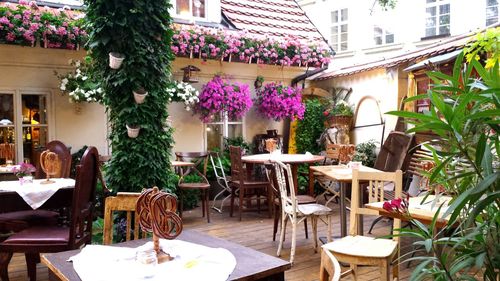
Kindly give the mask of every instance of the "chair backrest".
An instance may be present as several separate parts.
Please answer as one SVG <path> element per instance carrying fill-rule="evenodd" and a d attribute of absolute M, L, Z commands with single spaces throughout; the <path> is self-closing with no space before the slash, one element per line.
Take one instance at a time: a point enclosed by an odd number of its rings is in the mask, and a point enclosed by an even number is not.
<path fill-rule="evenodd" d="M 194 162 L 196 167 L 197 167 L 202 164 L 203 168 L 202 169 L 202 173 L 205 177 L 206 175 L 208 160 L 208 153 L 206 152 L 175 152 L 176 158 L 176 160 L 181 161 L 190 162 Z"/>
<path fill-rule="evenodd" d="M 104 219 L 103 240 L 103 244 L 106 245 L 112 244 L 113 240 L 113 214 L 116 210 L 118 212 L 122 211 L 126 212 L 126 242 L 132 239 L 139 239 L 140 230 L 138 213 L 137 215 L 136 210 L 136 204 L 139 197 L 141 193 L 124 192 L 120 192 L 115 196 L 110 196 L 106 198 L 105 203 Z M 146 237 L 146 233 L 141 231 L 142 233 L 142 238 Z M 133 231 L 133 237 L 132 234 L 132 229 Z"/>
<path fill-rule="evenodd" d="M 246 172 L 243 167 L 243 163 L 241 158 L 242 154 L 242 152 L 241 147 L 237 146 L 229 146 L 230 155 L 231 167 L 231 179 L 234 181 L 238 181 L 243 182 L 246 176 L 245 174 Z"/>
<path fill-rule="evenodd" d="M 69 239 L 70 243 L 69 247 L 72 249 L 79 247 L 81 245 L 91 242 L 92 232 L 93 212 L 94 212 L 96 188 L 97 182 L 99 154 L 96 148 L 91 146 L 87 148 L 81 159 L 80 163 L 76 168 L 76 175 L 75 188 L 73 193 Z"/>
<path fill-rule="evenodd" d="M 319 281 L 336 281 L 340 280 L 341 276 L 341 270 L 340 265 L 338 261 L 332 253 L 328 250 L 322 247 L 321 254 L 320 277 Z"/>
<path fill-rule="evenodd" d="M 284 210 L 291 207 L 293 211 L 297 210 L 297 205 L 298 203 L 296 198 L 295 189 L 293 185 L 293 180 L 291 168 L 289 164 L 285 164 L 279 161 L 275 161 L 273 164 L 280 197 L 281 199 L 281 204 L 282 210 Z"/>
<path fill-rule="evenodd" d="M 397 170 L 401 170 L 405 161 L 406 156 L 410 148 L 413 139 L 413 135 L 407 135 L 401 132 L 394 131 L 389 134 L 387 138 L 383 144 L 375 162 L 374 167 L 379 170 L 387 172 L 393 172 Z"/>
<path fill-rule="evenodd" d="M 69 149 L 65 144 L 58 140 L 54 140 L 46 144 L 46 149 L 57 154 L 61 163 L 60 167 L 61 167 L 60 171 L 53 177 L 60 178 L 70 178 L 70 173 L 72 160 L 72 156 Z M 35 174 L 35 178 L 40 179 L 46 178 L 46 174 L 41 167 L 40 161 L 37 161 L 37 165 Z"/>
<path fill-rule="evenodd" d="M 402 198 L 402 171 L 398 170 L 395 172 L 362 172 L 356 169 L 353 170 L 352 185 L 351 207 L 350 218 L 350 235 L 357 235 L 357 226 L 360 222 L 359 215 L 373 215 L 377 216 L 379 215 L 377 211 L 366 208 L 360 205 L 360 193 L 362 195 L 360 182 L 368 182 L 368 203 L 384 201 L 384 187 L 387 185 L 392 183 L 394 186 L 395 198 Z M 400 220 L 395 218 L 393 222 L 394 225 L 394 229 L 400 228 Z M 393 240 L 397 240 L 396 236 Z"/>
<path fill-rule="evenodd" d="M 355 146 L 351 144 L 347 145 L 337 144 L 327 144 L 326 147 L 326 157 L 325 161 L 330 160 L 333 162 L 345 164 L 351 161 L 354 155 L 355 151 Z"/>

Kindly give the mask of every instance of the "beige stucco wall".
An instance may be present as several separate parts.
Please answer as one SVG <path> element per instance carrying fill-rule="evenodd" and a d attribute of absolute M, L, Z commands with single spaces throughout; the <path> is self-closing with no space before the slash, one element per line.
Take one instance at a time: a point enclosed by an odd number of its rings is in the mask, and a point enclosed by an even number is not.
<path fill-rule="evenodd" d="M 67 96 L 62 96 L 58 88 L 58 80 L 53 71 L 64 72 L 69 70 L 68 59 L 80 59 L 85 55 L 84 51 L 73 51 L 13 46 L 0 44 L 0 91 L 19 93 L 29 91 L 49 92 L 51 97 L 49 120 L 50 127 L 49 140 L 58 139 L 72 147 L 73 153 L 84 145 L 91 145 L 96 146 L 101 154 L 109 154 L 106 117 L 104 107 L 97 104 L 83 104 L 81 112 L 76 114 L 74 106 L 68 102 Z M 305 68 L 270 66 L 263 66 L 254 64 L 230 63 L 210 60 L 205 62 L 199 59 L 177 58 L 173 63 L 171 69 L 175 79 L 182 80 L 181 68 L 191 64 L 201 69 L 199 76 L 200 82 L 192 85 L 201 90 L 202 85 L 216 74 L 221 73 L 229 75 L 236 81 L 250 84 L 254 96 L 253 82 L 258 75 L 264 76 L 267 82 L 276 81 L 281 81 L 285 84 L 290 84 L 291 79 L 305 72 Z M 182 104 L 174 103 L 168 106 L 175 131 L 174 136 L 175 144 L 174 151 L 194 151 L 205 150 L 204 125 L 198 118 L 185 110 Z M 278 129 L 280 135 L 283 131 L 283 124 L 262 118 L 253 108 L 245 117 L 244 138 L 250 142 L 255 134 L 264 133 L 269 129 Z"/>
<path fill-rule="evenodd" d="M 397 69 L 377 69 L 341 77 L 337 77 L 327 80 L 315 82 L 314 85 L 325 89 L 333 87 L 339 87 L 352 88 L 353 91 L 350 97 L 349 102 L 357 107 L 360 100 L 366 96 L 371 96 L 375 98 L 380 105 L 380 110 L 382 113 L 382 118 L 386 120 L 384 139 L 386 138 L 389 132 L 395 128 L 397 119 L 393 116 L 385 114 L 386 112 L 398 109 L 399 105 L 400 96 L 403 95 L 406 89 L 406 81 L 403 73 L 398 73 Z M 356 126 L 359 126 L 380 123 L 379 112 L 375 101 L 370 100 L 366 100 L 362 102 L 356 121 Z M 372 139 L 380 142 L 382 135 L 382 126 L 369 127 L 354 129 L 351 134 L 351 143 L 357 144 Z"/>

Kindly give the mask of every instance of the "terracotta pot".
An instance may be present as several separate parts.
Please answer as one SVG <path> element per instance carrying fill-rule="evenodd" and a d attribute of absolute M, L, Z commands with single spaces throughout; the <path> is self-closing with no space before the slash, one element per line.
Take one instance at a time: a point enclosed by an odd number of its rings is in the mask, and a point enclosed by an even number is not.
<path fill-rule="evenodd" d="M 109 55 L 109 66 L 113 69 L 118 69 L 120 68 L 125 57 L 122 54 L 114 52 L 110 52 Z"/>
<path fill-rule="evenodd" d="M 330 116 L 327 121 L 329 126 L 331 127 L 335 127 L 343 125 L 347 125 L 350 129 L 352 123 L 353 117 L 354 116 L 337 115 L 339 116 Z"/>
<path fill-rule="evenodd" d="M 137 104 L 141 104 L 144 103 L 145 99 L 148 94 L 149 93 L 142 88 L 139 89 L 134 91 L 133 90 L 134 99 Z"/>

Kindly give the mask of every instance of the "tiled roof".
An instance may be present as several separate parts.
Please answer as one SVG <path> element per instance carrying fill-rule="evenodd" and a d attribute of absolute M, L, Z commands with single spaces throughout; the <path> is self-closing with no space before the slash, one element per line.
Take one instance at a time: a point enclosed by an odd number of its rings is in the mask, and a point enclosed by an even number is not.
<path fill-rule="evenodd" d="M 371 70 L 376 69 L 393 67 L 404 63 L 415 62 L 422 59 L 451 52 L 463 48 L 473 37 L 476 34 L 481 31 L 477 31 L 465 34 L 442 40 L 422 49 L 419 49 L 414 51 L 402 53 L 391 57 L 369 62 L 363 64 L 346 67 L 326 72 L 313 80 L 324 80 L 336 77 L 345 76 Z"/>
<path fill-rule="evenodd" d="M 221 4 L 222 12 L 227 18 L 236 28 L 247 30 L 249 33 L 261 35 L 279 36 L 281 37 L 289 35 L 295 36 L 303 39 L 320 40 L 324 40 L 318 29 L 314 26 L 295 0 L 221 0 Z"/>

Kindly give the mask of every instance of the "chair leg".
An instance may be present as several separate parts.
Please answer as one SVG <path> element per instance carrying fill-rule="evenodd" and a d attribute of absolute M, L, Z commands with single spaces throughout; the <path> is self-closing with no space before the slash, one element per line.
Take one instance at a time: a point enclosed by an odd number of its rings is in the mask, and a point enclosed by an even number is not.
<path fill-rule="evenodd" d="M 296 239 L 297 225 L 297 221 L 292 221 L 292 242 L 291 246 L 290 263 L 293 265 L 295 253 L 296 243 Z"/>
<path fill-rule="evenodd" d="M 208 190 L 204 190 L 204 195 L 205 209 L 207 217 L 207 222 L 210 223 L 210 216 L 209 212 L 210 214 L 209 201 L 209 194 Z"/>
<path fill-rule="evenodd" d="M 380 280 L 385 281 L 389 281 L 390 279 L 390 271 L 389 269 L 390 265 L 390 261 L 387 259 L 386 259 L 382 261 L 380 265 L 380 271 L 381 277 L 380 275 Z"/>
<path fill-rule="evenodd" d="M 327 229 L 328 227 L 327 234 L 328 235 L 327 240 L 328 242 L 332 242 L 332 236 L 333 236 L 332 232 L 332 228 L 331 215 L 329 215 L 326 217 L 327 221 Z"/>
<path fill-rule="evenodd" d="M 317 228 L 318 218 L 316 216 L 312 216 L 311 219 L 311 221 L 313 230 L 314 248 L 316 254 L 317 252 L 318 245 Z"/>
<path fill-rule="evenodd" d="M 31 253 L 27 252 L 26 254 L 25 252 L 25 256 L 28 272 L 28 274 L 30 281 L 35 281 L 37 280 L 36 275 L 36 268 L 37 260 L 40 260 L 39 253 Z"/>
<path fill-rule="evenodd" d="M 205 190 L 201 190 L 200 194 L 200 198 L 202 203 L 202 217 L 205 217 L 206 212 L 205 211 Z"/>
<path fill-rule="evenodd" d="M 242 187 L 240 187 L 239 194 L 239 221 L 242 221 L 242 205 L 244 204 L 242 204 L 244 196 L 245 190 L 242 185 Z"/>
<path fill-rule="evenodd" d="M 277 256 L 280 256 L 283 244 L 285 237 L 286 222 L 287 216 L 282 212 L 281 226 L 280 239 L 278 248 L 277 252 Z"/>
<path fill-rule="evenodd" d="M 230 217 L 233 217 L 234 204 L 234 200 L 236 195 L 235 191 L 236 189 L 237 188 L 233 186 L 231 189 L 231 193 L 230 206 Z"/>
<path fill-rule="evenodd" d="M 357 276 L 358 274 L 357 269 L 357 265 L 353 264 L 350 265 L 351 271 L 351 273 L 354 281 L 357 281 Z"/>
<path fill-rule="evenodd" d="M 399 264 L 398 260 L 395 260 L 393 264 L 392 264 L 393 280 L 397 280 L 399 281 Z M 394 258 L 397 259 L 397 258 L 398 257 Z M 389 264 L 391 264 L 390 262 Z"/>
<path fill-rule="evenodd" d="M 9 281 L 8 272 L 8 266 L 13 254 L 12 252 L 0 252 L 0 279 L 3 281 Z"/>
<path fill-rule="evenodd" d="M 307 217 L 304 221 L 304 228 L 305 234 L 305 238 L 308 239 L 308 230 Z"/>
<path fill-rule="evenodd" d="M 276 237 L 277 230 L 278 228 L 278 224 L 280 219 L 281 211 L 280 207 L 277 205 L 275 205 L 274 212 L 274 216 L 273 233 L 273 241 L 275 241 Z"/>
<path fill-rule="evenodd" d="M 270 218 L 274 215 L 272 211 L 272 206 L 274 205 L 274 201 L 273 192 L 270 185 L 268 185 L 267 188 L 267 198 L 269 214 L 269 218 Z"/>
<path fill-rule="evenodd" d="M 181 188 L 179 191 L 179 215 L 182 219 L 183 211 L 183 191 Z"/>

